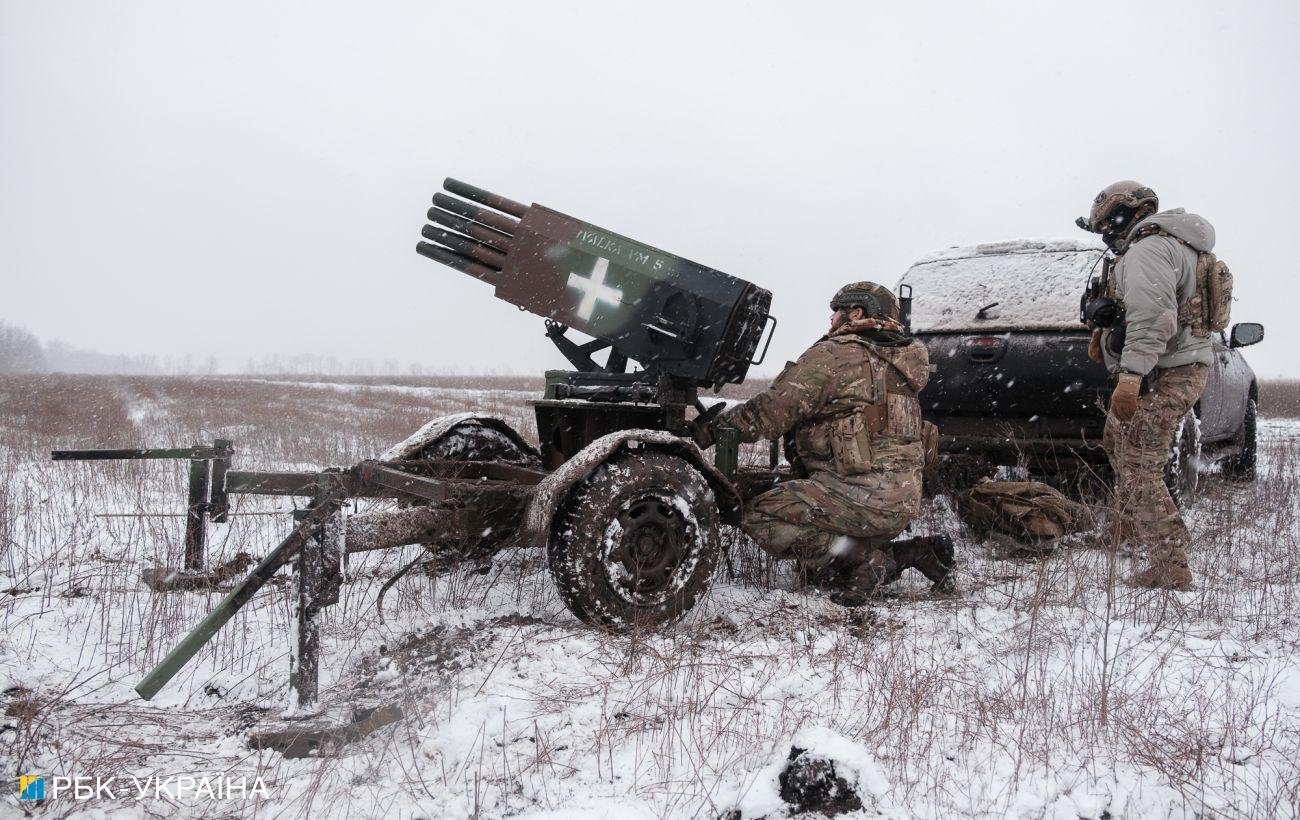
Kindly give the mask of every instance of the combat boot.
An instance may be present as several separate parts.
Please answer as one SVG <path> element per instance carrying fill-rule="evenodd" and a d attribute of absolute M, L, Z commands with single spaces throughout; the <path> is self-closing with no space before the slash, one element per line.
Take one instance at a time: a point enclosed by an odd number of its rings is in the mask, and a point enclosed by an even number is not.
<path fill-rule="evenodd" d="M 831 593 L 832 601 L 849 608 L 861 606 L 878 592 L 880 587 L 898 576 L 897 565 L 892 557 L 881 550 L 875 549 L 849 573 L 843 586 Z"/>
<path fill-rule="evenodd" d="M 931 591 L 950 594 L 957 592 L 953 571 L 955 564 L 955 551 L 952 539 L 944 535 L 937 535 L 906 539 L 894 542 L 890 546 L 899 573 L 908 568 L 916 568 L 932 583 Z"/>
<path fill-rule="evenodd" d="M 869 540 L 840 535 L 831 542 L 824 551 L 814 557 L 802 558 L 798 560 L 809 584 L 823 590 L 830 591 L 841 589 L 849 584 L 851 574 L 856 567 L 866 559 L 875 547 Z"/>
<path fill-rule="evenodd" d="M 1179 591 L 1186 591 L 1192 589 L 1193 577 L 1189 567 L 1186 549 L 1179 543 L 1164 544 L 1151 550 L 1147 567 L 1131 575 L 1126 581 L 1129 585 L 1148 588 L 1158 588 Z"/>
<path fill-rule="evenodd" d="M 828 562 L 800 560 L 799 565 L 803 569 L 806 581 L 811 586 L 828 591 L 839 589 L 845 586 L 848 582 L 849 576 L 859 561 L 852 561 L 839 557 L 834 557 Z"/>
<path fill-rule="evenodd" d="M 1187 564 L 1167 563 L 1153 564 L 1127 578 L 1127 583 L 1132 586 L 1148 588 L 1157 588 L 1178 591 L 1187 591 L 1193 589 L 1193 576 Z"/>

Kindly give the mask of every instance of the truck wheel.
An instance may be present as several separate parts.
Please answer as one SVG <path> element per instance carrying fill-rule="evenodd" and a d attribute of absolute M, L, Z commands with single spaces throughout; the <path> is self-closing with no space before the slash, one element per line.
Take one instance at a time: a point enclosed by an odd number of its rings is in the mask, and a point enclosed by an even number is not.
<path fill-rule="evenodd" d="M 624 454 L 604 463 L 575 487 L 553 517 L 547 549 L 550 572 L 566 605 L 581 621 L 617 631 L 638 627 L 654 627 L 678 619 L 709 589 L 719 552 L 719 516 L 714 495 L 702 475 L 684 459 L 664 453 L 644 451 Z"/>
<path fill-rule="evenodd" d="M 1243 420 L 1243 428 L 1240 451 L 1224 459 L 1222 472 L 1225 479 L 1237 482 L 1250 482 L 1256 480 L 1257 470 L 1257 405 L 1255 397 L 1250 397 Z"/>
<path fill-rule="evenodd" d="M 1164 479 L 1174 503 L 1181 509 L 1193 502 L 1199 483 L 1199 466 L 1201 446 L 1199 420 L 1193 411 L 1189 411 L 1180 422 L 1171 445 L 1170 457 L 1165 466 Z"/>

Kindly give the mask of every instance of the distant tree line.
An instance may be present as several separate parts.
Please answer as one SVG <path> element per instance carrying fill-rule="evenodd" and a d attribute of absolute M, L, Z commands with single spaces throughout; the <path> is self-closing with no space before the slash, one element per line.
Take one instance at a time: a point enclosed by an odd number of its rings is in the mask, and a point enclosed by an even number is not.
<path fill-rule="evenodd" d="M 217 357 L 137 355 L 108 354 L 76 347 L 55 339 L 44 343 L 26 328 L 0 320 L 0 374 L 55 372 L 98 374 L 166 375 L 230 373 L 235 372 L 262 375 L 287 374 L 312 374 L 338 376 L 437 375 L 456 375 L 447 369 L 414 364 L 404 365 L 393 357 L 378 362 L 368 358 L 345 359 L 317 354 L 284 355 L 276 354 L 248 359 L 242 370 L 223 368 Z"/>
<path fill-rule="evenodd" d="M 23 373 L 42 372 L 48 370 L 47 358 L 44 348 L 37 337 L 25 329 L 0 321 L 0 373 Z"/>

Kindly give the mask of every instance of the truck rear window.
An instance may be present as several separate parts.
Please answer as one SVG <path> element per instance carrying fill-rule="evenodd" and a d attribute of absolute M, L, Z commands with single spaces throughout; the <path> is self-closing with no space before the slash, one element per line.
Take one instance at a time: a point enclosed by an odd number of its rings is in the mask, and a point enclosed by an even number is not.
<path fill-rule="evenodd" d="M 1078 318 L 1079 298 L 1091 270 L 1100 270 L 1101 247 L 1069 240 L 1008 242 L 949 249 L 917 261 L 899 281 L 913 287 L 912 330 L 919 333 L 1018 330 L 1077 330 L 1083 328 Z"/>

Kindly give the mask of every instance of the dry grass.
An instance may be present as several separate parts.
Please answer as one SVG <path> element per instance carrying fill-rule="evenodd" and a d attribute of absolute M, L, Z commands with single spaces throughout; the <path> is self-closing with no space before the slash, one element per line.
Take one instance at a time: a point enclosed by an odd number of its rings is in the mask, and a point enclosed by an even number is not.
<path fill-rule="evenodd" d="M 919 526 L 960 540 L 965 597 L 932 599 L 911 579 L 873 607 L 850 613 L 801 587 L 794 575 L 731 532 L 730 557 L 711 596 L 680 626 L 657 635 L 606 636 L 582 627 L 562 608 L 536 551 L 518 550 L 431 578 L 407 576 L 387 595 L 382 626 L 373 609 L 379 583 L 414 552 L 366 556 L 325 620 L 323 662 L 327 702 L 399 701 L 409 717 L 338 759 L 291 761 L 242 749 L 237 732 L 284 701 L 289 589 L 264 591 L 166 692 L 160 708 L 139 704 L 128 688 L 216 599 L 201 593 L 151 595 L 133 580 L 150 562 L 180 563 L 181 521 L 167 518 L 95 518 L 108 510 L 179 510 L 183 471 L 163 465 L 48 464 L 42 454 L 57 446 L 180 445 L 225 436 L 235 440 L 239 466 L 269 468 L 347 463 L 373 455 L 435 416 L 472 407 L 499 413 L 533 436 L 528 398 L 538 381 L 412 379 L 397 388 L 224 379 L 47 377 L 0 379 L 0 570 L 15 592 L 0 600 L 4 671 L 33 691 L 9 698 L 14 712 L 0 742 L 11 775 L 37 767 L 56 773 L 219 771 L 266 775 L 273 783 L 274 805 L 149 806 L 149 814 L 313 816 L 317 814 L 492 816 L 618 799 L 660 816 L 717 816 L 761 790 L 765 765 L 783 756 L 792 735 L 809 726 L 826 726 L 871 751 L 892 785 L 887 799 L 903 813 L 921 816 L 1152 816 L 1284 816 L 1300 801 L 1300 679 L 1294 671 L 1300 645 L 1300 428 L 1267 425 L 1260 480 L 1246 487 L 1210 479 L 1192 514 L 1197 591 L 1173 597 L 1123 586 L 1126 560 L 1117 549 L 1061 549 L 1045 560 L 1005 560 L 989 545 L 971 540 L 942 500 L 928 508 Z M 284 531 L 280 518 L 238 517 L 213 542 L 213 561 L 240 549 L 261 553 Z M 268 510 L 275 502 L 242 499 L 240 510 Z M 1280 402 L 1270 383 L 1260 402 Z"/>
<path fill-rule="evenodd" d="M 1259 408 L 1260 414 L 1267 417 L 1300 418 L 1300 380 L 1289 380 L 1266 380 L 1259 382 Z"/>

